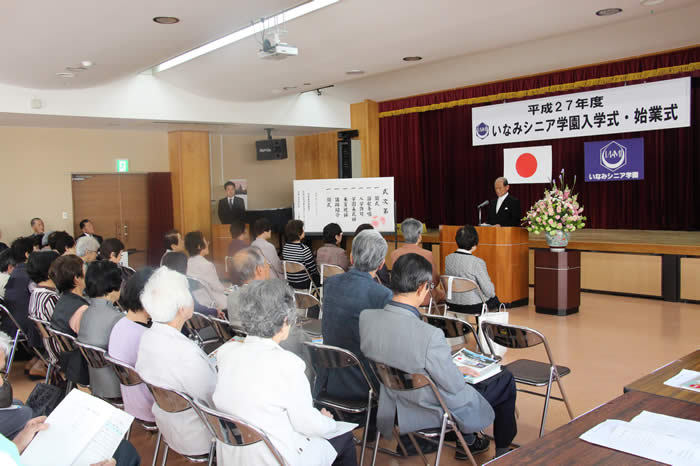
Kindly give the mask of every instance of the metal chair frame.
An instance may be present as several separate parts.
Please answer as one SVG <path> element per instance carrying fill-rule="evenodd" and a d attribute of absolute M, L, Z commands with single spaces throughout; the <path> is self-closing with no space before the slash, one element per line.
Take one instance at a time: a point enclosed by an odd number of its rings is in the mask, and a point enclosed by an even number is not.
<path fill-rule="evenodd" d="M 498 324 L 490 322 L 483 322 L 482 327 L 486 337 L 486 341 L 493 354 L 492 341 L 502 346 L 513 349 L 523 349 L 543 344 L 549 361 L 549 377 L 547 383 L 533 383 L 518 376 L 518 374 L 511 369 L 516 382 L 532 386 L 547 386 L 545 394 L 518 388 L 519 391 L 545 398 L 539 435 L 541 438 L 544 434 L 544 428 L 550 399 L 564 402 L 570 418 L 574 418 L 573 413 L 560 378 L 568 374 L 561 375 L 552 355 L 550 347 L 544 335 L 536 330 L 527 327 L 508 324 Z M 562 397 L 553 396 L 551 392 L 553 381 L 557 382 Z M 546 365 L 546 363 L 525 359 L 521 359 L 503 366 L 507 368 L 518 361 L 531 361 Z"/>
<path fill-rule="evenodd" d="M 210 321 L 220 340 L 225 343 L 226 342 L 237 336 L 245 338 L 247 335 L 245 331 L 241 328 L 237 327 L 233 325 L 227 320 L 212 316 L 206 316 Z"/>
<path fill-rule="evenodd" d="M 342 267 L 332 264 L 320 264 L 320 300 L 323 301 L 323 288 L 324 280 L 327 278 L 344 273 L 345 271 Z"/>
<path fill-rule="evenodd" d="M 315 284 L 311 275 L 305 265 L 299 262 L 286 260 L 281 261 L 283 265 L 284 279 L 288 282 L 288 273 L 298 273 L 305 272 L 309 281 L 309 287 L 307 293 L 316 295 L 317 297 L 319 294 L 319 289 Z"/>
<path fill-rule="evenodd" d="M 475 291 L 481 300 L 482 306 L 482 313 L 487 311 L 486 299 L 478 284 L 475 281 L 465 277 L 460 277 L 448 275 L 440 275 L 440 281 L 447 295 L 449 288 L 449 282 L 452 281 L 452 293 L 465 293 Z M 447 310 L 456 314 L 467 315 L 474 316 L 475 319 L 476 331 L 479 332 L 479 314 L 464 313 L 452 311 L 450 309 L 450 303 L 446 301 L 447 305 Z"/>
<path fill-rule="evenodd" d="M 299 315 L 297 321 L 297 325 L 309 333 L 315 335 L 321 335 L 319 324 L 322 318 L 322 309 L 321 304 L 318 298 L 312 294 L 311 294 L 304 291 L 294 290 L 295 306 L 298 312 L 303 310 L 303 315 Z M 315 306 L 319 306 L 319 318 L 317 319 L 308 317 L 308 310 Z"/>
<path fill-rule="evenodd" d="M 199 287 L 194 289 L 190 288 L 190 291 L 193 293 L 201 288 L 205 291 L 208 297 L 209 302 L 205 304 L 206 303 L 199 303 L 208 307 L 216 307 L 216 301 L 212 292 L 205 282 L 193 276 L 187 275 L 188 280 L 195 282 Z"/>
<path fill-rule="evenodd" d="M 233 261 L 233 257 L 231 256 L 225 256 L 224 259 L 225 273 L 228 273 L 229 271 L 229 262 L 231 262 Z"/>
<path fill-rule="evenodd" d="M 367 405 L 363 408 L 359 409 L 343 403 L 330 400 L 322 397 L 314 399 L 315 403 L 340 411 L 359 414 L 366 411 L 366 419 L 362 442 L 360 466 L 364 465 L 364 453 L 367 446 L 367 441 L 369 424 L 372 408 L 376 401 L 379 393 L 356 355 L 350 351 L 346 349 L 334 346 L 310 342 L 303 342 L 308 348 L 310 357 L 317 374 L 319 369 L 339 369 L 358 366 L 369 388 L 367 401 Z"/>
<path fill-rule="evenodd" d="M 117 376 L 119 379 L 121 384 L 125 386 L 134 386 L 144 383 L 136 371 L 134 367 L 122 361 L 112 357 L 108 353 L 103 356 L 113 367 Z M 157 426 L 154 422 L 139 419 L 135 417 L 135 419 L 142 427 L 145 431 L 152 433 L 158 433 L 153 458 L 152 466 L 155 466 L 160 445 L 162 435 Z M 129 440 L 130 429 L 128 430 L 126 439 Z"/>
<path fill-rule="evenodd" d="M 48 365 L 48 360 L 35 348 L 30 345 L 29 344 L 27 337 L 25 333 L 12 314 L 4 304 L 0 303 L 0 312 L 10 319 L 12 323 L 16 328 L 15 334 L 12 343 L 9 357 L 7 357 L 5 372 L 9 378 L 11 366 L 15 356 L 17 347 L 18 344 L 22 344 L 29 352 L 33 352 L 39 358 Z M 48 368 L 47 373 L 48 375 Z"/>
<path fill-rule="evenodd" d="M 188 409 L 193 409 L 201 419 L 201 415 L 190 397 L 182 392 L 151 384 L 144 380 L 144 382 L 151 393 L 157 405 L 163 410 L 169 413 L 175 413 L 184 411 Z M 189 461 L 195 463 L 205 463 L 212 464 L 215 451 L 215 441 L 212 437 L 209 453 L 200 455 L 180 455 Z M 166 466 L 168 454 L 170 448 L 166 440 L 161 437 L 161 441 L 165 446 L 163 452 L 161 466 Z M 156 451 L 153 464 L 155 465 L 159 451 Z M 203 421 L 208 430 L 210 430 L 204 421 Z"/>
<path fill-rule="evenodd" d="M 206 405 L 201 401 L 192 399 L 191 403 L 203 422 L 207 427 L 214 438 L 225 445 L 232 447 L 243 447 L 260 442 L 264 442 L 280 466 L 287 466 L 288 464 L 282 455 L 272 443 L 267 434 L 261 429 L 248 422 L 241 419 L 239 417 L 216 410 Z M 212 465 L 213 455 L 209 461 L 209 465 Z"/>
<path fill-rule="evenodd" d="M 439 465 L 442 449 L 445 439 L 445 435 L 448 428 L 456 434 L 458 443 L 460 443 L 472 465 L 476 466 L 476 462 L 453 417 L 442 397 L 437 387 L 428 374 L 410 374 L 382 363 L 373 361 L 376 373 L 380 381 L 386 388 L 397 391 L 408 391 L 420 389 L 429 386 L 433 392 L 441 407 L 443 412 L 438 444 L 435 466 Z M 411 441 L 416 449 L 420 454 L 426 465 L 430 465 L 415 439 L 412 432 L 408 434 Z M 420 430 L 415 432 L 419 436 L 430 440 L 434 433 L 429 430 Z M 376 452 L 379 436 L 379 431 L 377 437 L 377 442 L 373 455 L 372 466 L 375 464 Z"/>

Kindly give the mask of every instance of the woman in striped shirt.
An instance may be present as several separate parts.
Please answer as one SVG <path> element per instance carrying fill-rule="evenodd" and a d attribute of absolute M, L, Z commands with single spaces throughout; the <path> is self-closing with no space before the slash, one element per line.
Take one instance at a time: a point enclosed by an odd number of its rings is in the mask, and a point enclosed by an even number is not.
<path fill-rule="evenodd" d="M 27 272 L 30 278 L 36 285 L 30 296 L 28 311 L 29 318 L 30 317 L 46 321 L 50 321 L 54 311 L 55 306 L 59 296 L 54 283 L 49 276 L 49 270 L 51 265 L 59 256 L 58 252 L 49 250 L 50 251 L 40 251 L 31 253 L 27 262 Z M 42 347 L 40 336 L 34 326 L 34 322 L 29 322 L 32 324 L 29 328 L 27 332 L 31 345 L 38 348 Z M 51 360 L 57 360 L 58 350 L 46 341 L 45 340 L 43 345 L 48 353 Z"/>
<path fill-rule="evenodd" d="M 283 246 L 282 253 L 282 260 L 298 262 L 304 265 L 317 287 L 320 283 L 318 270 L 312 253 L 309 247 L 301 243 L 305 236 L 303 220 L 289 220 L 285 227 L 285 235 L 288 242 Z M 300 289 L 308 289 L 310 285 L 308 275 L 304 272 L 287 273 L 287 280 L 293 288 Z"/>

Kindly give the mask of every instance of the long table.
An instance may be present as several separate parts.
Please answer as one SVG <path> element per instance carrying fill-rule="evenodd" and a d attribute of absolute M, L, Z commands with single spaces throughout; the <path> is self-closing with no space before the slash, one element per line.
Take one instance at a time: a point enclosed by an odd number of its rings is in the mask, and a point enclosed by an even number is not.
<path fill-rule="evenodd" d="M 607 419 L 615 419 L 629 421 L 643 410 L 696 421 L 700 421 L 700 405 L 674 399 L 641 392 L 629 392 L 579 417 L 538 439 L 488 463 L 499 466 L 504 465 L 555 465 L 566 464 L 625 465 L 636 465 L 659 464 L 646 459 L 586 442 L 577 437 Z"/>
<path fill-rule="evenodd" d="M 699 349 L 679 359 L 657 369 L 651 373 L 635 381 L 624 387 L 624 393 L 633 391 L 642 392 L 676 399 L 693 403 L 700 405 L 700 393 L 689 390 L 664 385 L 665 381 L 674 376 L 682 369 L 687 369 L 696 371 L 700 371 L 700 349 Z"/>

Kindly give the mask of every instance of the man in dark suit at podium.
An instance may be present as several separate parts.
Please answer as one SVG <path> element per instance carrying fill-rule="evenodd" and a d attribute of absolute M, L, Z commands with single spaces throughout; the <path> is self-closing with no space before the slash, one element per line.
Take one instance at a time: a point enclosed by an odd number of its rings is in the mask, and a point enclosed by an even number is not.
<path fill-rule="evenodd" d="M 509 193 L 509 185 L 507 179 L 503 177 L 500 177 L 495 180 L 494 187 L 498 198 L 490 200 L 488 211 L 487 223 L 494 226 L 512 227 L 521 225 L 521 216 L 520 201 Z"/>
<path fill-rule="evenodd" d="M 243 199 L 235 196 L 236 188 L 235 184 L 231 181 L 229 181 L 224 184 L 227 196 L 219 201 L 218 208 L 218 215 L 222 224 L 231 224 L 235 219 L 242 220 L 245 212 L 245 204 Z"/>

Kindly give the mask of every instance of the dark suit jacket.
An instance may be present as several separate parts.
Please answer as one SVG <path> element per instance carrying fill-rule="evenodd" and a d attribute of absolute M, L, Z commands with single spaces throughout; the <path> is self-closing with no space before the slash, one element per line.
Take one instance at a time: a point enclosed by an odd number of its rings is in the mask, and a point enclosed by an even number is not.
<path fill-rule="evenodd" d="M 103 241 L 103 237 L 99 235 L 93 234 L 95 235 L 92 235 L 98 242 L 101 245 Z M 84 233 L 82 233 L 77 237 L 76 238 L 75 237 L 76 243 L 78 239 L 84 236 L 88 236 Z"/>
<path fill-rule="evenodd" d="M 234 197 L 233 203 L 233 207 L 229 206 L 228 198 L 220 199 L 218 206 L 218 215 L 222 224 L 231 224 L 236 219 L 242 219 L 245 212 L 245 205 L 244 200 L 238 197 Z"/>
<path fill-rule="evenodd" d="M 28 308 L 30 297 L 30 292 L 28 288 L 31 281 L 26 270 L 26 263 L 21 263 L 16 265 L 5 287 L 5 303 L 14 318 L 20 326 L 22 331 L 28 336 L 30 344 L 34 346 L 41 344 L 34 326 L 28 317 Z M 2 318 L 2 330 L 9 335 L 14 336 L 16 329 L 15 325 L 8 319 Z"/>
<path fill-rule="evenodd" d="M 497 214 L 496 209 L 498 199 L 492 199 L 489 204 L 488 209 L 487 223 L 494 225 L 498 224 L 504 227 L 512 227 L 521 225 L 521 216 L 520 201 L 509 193 L 508 195 L 504 200 Z"/>
<path fill-rule="evenodd" d="M 328 278 L 324 283 L 322 331 L 324 344 L 344 348 L 354 353 L 363 365 L 367 374 L 372 380 L 376 387 L 380 386 L 368 364 L 360 349 L 359 316 L 364 309 L 382 308 L 393 298 L 390 290 L 373 279 L 369 273 L 350 269 L 348 272 Z M 316 393 L 326 390 L 329 395 L 344 399 L 367 400 L 368 387 L 359 367 L 352 368 L 332 369 L 327 372 L 317 374 Z"/>

